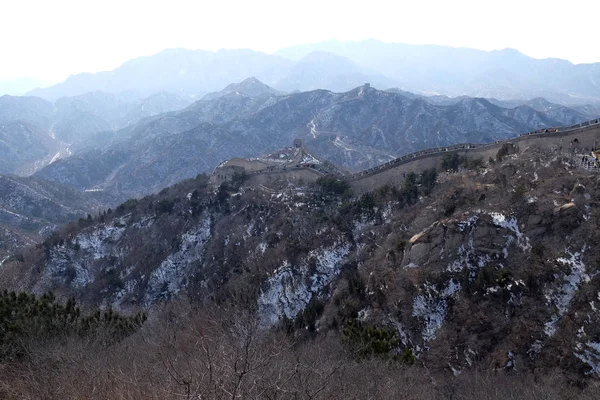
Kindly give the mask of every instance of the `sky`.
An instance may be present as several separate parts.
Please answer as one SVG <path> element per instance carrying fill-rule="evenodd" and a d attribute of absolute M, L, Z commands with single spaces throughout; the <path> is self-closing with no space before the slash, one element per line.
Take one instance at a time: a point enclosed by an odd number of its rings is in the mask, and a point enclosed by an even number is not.
<path fill-rule="evenodd" d="M 554 0 L 505 0 L 497 2 L 465 0 L 394 0 L 344 1 L 312 0 L 289 1 L 283 0 L 198 0 L 194 1 L 172 0 L 98 0 L 4 0 L 0 6 L 0 82 L 28 78 L 50 83 L 59 82 L 76 73 L 112 70 L 129 59 L 156 53 L 166 48 L 182 48 L 211 50 L 241 48 L 249 48 L 270 53 L 287 46 L 330 40 L 362 40 L 373 38 L 388 42 L 415 44 L 433 44 L 489 50 L 512 48 L 535 58 L 561 57 L 575 63 L 600 62 L 597 21 L 600 16 L 600 2 L 591 0 L 571 0 L 567 2 Z"/>

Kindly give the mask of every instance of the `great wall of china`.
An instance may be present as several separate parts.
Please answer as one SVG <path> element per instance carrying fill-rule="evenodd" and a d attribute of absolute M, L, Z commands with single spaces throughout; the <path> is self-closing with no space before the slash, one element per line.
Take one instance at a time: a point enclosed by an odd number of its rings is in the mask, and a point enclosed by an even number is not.
<path fill-rule="evenodd" d="M 502 146 L 509 145 L 517 152 L 521 152 L 532 146 L 559 151 L 578 152 L 590 150 L 600 145 L 600 119 L 595 119 L 567 127 L 555 128 L 522 134 L 518 137 L 502 141 L 484 144 L 461 144 L 445 147 L 423 150 L 400 157 L 376 167 L 349 175 L 338 176 L 350 184 L 355 194 L 361 194 L 387 184 L 397 185 L 402 184 L 407 173 L 422 171 L 429 168 L 435 168 L 440 169 L 442 161 L 445 155 L 455 153 L 472 158 L 482 158 L 486 162 L 490 157 L 494 158 Z M 257 184 L 267 186 L 275 182 L 285 180 L 308 183 L 313 182 L 325 174 L 318 170 L 307 166 L 299 167 L 294 166 L 279 168 L 268 167 L 262 169 L 257 167 L 257 163 L 250 160 L 236 159 L 233 163 L 223 168 L 216 167 L 213 176 L 221 177 L 212 181 L 218 183 L 229 178 L 233 172 L 245 171 L 249 184 Z"/>

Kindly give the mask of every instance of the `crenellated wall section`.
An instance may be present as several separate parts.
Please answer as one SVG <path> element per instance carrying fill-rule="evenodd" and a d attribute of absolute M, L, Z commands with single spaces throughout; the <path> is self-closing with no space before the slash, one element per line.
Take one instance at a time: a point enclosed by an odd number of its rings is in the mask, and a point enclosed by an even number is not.
<path fill-rule="evenodd" d="M 495 159 L 498 152 L 504 145 L 508 144 L 513 152 L 522 152 L 531 147 L 543 148 L 555 151 L 580 153 L 600 146 L 600 118 L 569 127 L 559 128 L 553 128 L 551 132 L 531 132 L 512 139 L 486 144 L 462 144 L 451 146 L 424 150 L 403 156 L 373 168 L 353 174 L 339 177 L 349 183 L 355 194 L 361 194 L 375 189 L 386 184 L 399 185 L 403 183 L 407 174 L 433 168 L 440 169 L 444 156 L 454 153 L 473 159 L 480 158 L 486 161 L 490 158 Z M 230 166 L 243 167 L 246 171 L 248 184 L 274 187 L 286 182 L 307 183 L 314 182 L 325 173 L 307 167 L 277 168 L 273 167 L 256 160 L 233 159 L 222 164 Z M 217 173 L 222 167 L 218 166 L 213 174 Z"/>
<path fill-rule="evenodd" d="M 406 174 L 432 168 L 440 169 L 443 157 L 448 154 L 457 153 L 461 156 L 466 156 L 473 159 L 482 157 L 485 162 L 490 158 L 494 158 L 502 146 L 506 144 L 512 144 L 517 151 L 521 152 L 530 147 L 544 148 L 556 151 L 581 152 L 585 149 L 590 150 L 600 145 L 600 125 L 596 119 L 583 124 L 556 132 L 549 132 L 525 134 L 513 139 L 487 144 L 464 144 L 447 147 L 425 150 L 404 156 L 368 170 L 353 174 L 344 178 L 349 182 L 355 194 L 361 194 L 387 184 L 399 185 L 404 182 Z"/>

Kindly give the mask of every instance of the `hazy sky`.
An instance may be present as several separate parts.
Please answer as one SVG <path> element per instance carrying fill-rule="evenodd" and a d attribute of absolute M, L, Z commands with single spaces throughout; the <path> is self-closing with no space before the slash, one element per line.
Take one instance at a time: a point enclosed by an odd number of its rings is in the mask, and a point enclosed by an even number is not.
<path fill-rule="evenodd" d="M 100 0 L 3 0 L 0 6 L 0 82 L 25 77 L 53 81 L 63 80 L 70 74 L 113 69 L 128 59 L 155 53 L 170 47 L 213 50 L 224 48 L 249 48 L 269 52 L 291 45 L 332 39 L 343 40 L 359 40 L 374 38 L 388 42 L 399 42 L 413 44 L 435 44 L 491 50 L 511 47 L 535 58 L 558 57 L 579 63 L 600 61 L 597 21 L 600 16 L 600 2 L 593 0 L 506 0 L 491 2 L 484 0 L 415 0 L 411 1 L 297 0 L 292 2 L 284 0 L 207 0 L 188 1 L 178 0 Z"/>

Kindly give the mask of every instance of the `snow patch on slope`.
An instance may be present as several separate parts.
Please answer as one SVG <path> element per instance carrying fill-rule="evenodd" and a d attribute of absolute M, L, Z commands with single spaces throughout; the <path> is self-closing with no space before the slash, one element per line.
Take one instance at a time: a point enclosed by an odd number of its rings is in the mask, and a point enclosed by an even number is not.
<path fill-rule="evenodd" d="M 555 313 L 545 325 L 544 332 L 547 336 L 552 336 L 556 333 L 558 321 L 567 313 L 571 301 L 575 295 L 582 283 L 586 283 L 590 281 L 590 277 L 585 273 L 586 267 L 582 260 L 582 256 L 586 248 L 585 245 L 581 252 L 572 253 L 567 251 L 569 258 L 560 257 L 556 261 L 570 268 L 570 272 L 560 277 L 556 277 L 559 284 L 554 287 L 547 288 L 544 293 L 547 305 L 555 308 Z"/>
<path fill-rule="evenodd" d="M 293 319 L 304 309 L 314 295 L 319 295 L 333 280 L 339 274 L 343 259 L 350 253 L 350 244 L 335 244 L 329 247 L 311 251 L 306 258 L 296 267 L 291 264 L 286 259 L 267 281 L 266 289 L 262 291 L 258 300 L 259 312 L 262 325 L 267 327 L 276 325 L 282 317 Z"/>
<path fill-rule="evenodd" d="M 168 256 L 150 275 L 145 296 L 145 304 L 148 306 L 155 303 L 158 299 L 171 297 L 179 293 L 185 286 L 190 267 L 195 264 L 199 263 L 202 258 L 206 244 L 211 236 L 211 221 L 210 217 L 206 217 L 194 228 L 182 235 L 180 247 L 178 251 Z"/>
<path fill-rule="evenodd" d="M 80 249 L 89 252 L 95 260 L 103 258 L 112 253 L 110 248 L 107 245 L 116 243 L 122 236 L 125 230 L 125 227 L 107 226 L 103 229 L 81 233 L 74 239 L 73 244 L 79 244 Z"/>
<path fill-rule="evenodd" d="M 481 268 L 491 261 L 491 258 L 489 254 L 478 255 L 474 246 L 474 235 L 478 218 L 477 216 L 472 216 L 467 219 L 457 224 L 458 230 L 464 233 L 465 231 L 468 235 L 466 247 L 463 243 L 458 247 L 457 254 L 458 258 L 453 261 L 447 266 L 447 270 L 453 272 L 459 272 L 466 268 L 467 269 L 472 269 Z"/>
<path fill-rule="evenodd" d="M 423 293 L 415 297 L 413 305 L 413 310 L 412 315 L 423 320 L 424 326 L 422 332 L 423 341 L 427 342 L 435 338 L 436 333 L 443 325 L 447 312 L 448 304 L 447 300 L 460 291 L 460 284 L 456 283 L 451 279 L 443 290 L 439 291 L 431 284 L 425 284 L 422 291 Z"/>
<path fill-rule="evenodd" d="M 500 213 L 489 213 L 492 217 L 494 225 L 507 229 L 511 231 L 515 234 L 515 237 L 508 235 L 505 236 L 507 239 L 506 245 L 503 250 L 504 257 L 507 258 L 508 256 L 508 247 L 514 242 L 516 236 L 516 243 L 523 251 L 527 251 L 531 250 L 531 246 L 528 239 L 520 230 L 518 226 L 518 220 L 514 217 L 507 218 L 507 217 Z"/>
<path fill-rule="evenodd" d="M 583 362 L 588 365 L 592 369 L 585 374 L 591 374 L 600 375 L 600 343 L 588 341 L 586 344 L 586 348 L 583 348 L 581 353 L 574 352 L 574 355 Z"/>
<path fill-rule="evenodd" d="M 114 250 L 126 229 L 117 224 L 107 225 L 92 231 L 85 231 L 79 234 L 68 243 L 59 244 L 51 249 L 46 265 L 41 278 L 34 288 L 34 292 L 44 292 L 46 287 L 51 287 L 51 282 L 66 283 L 78 289 L 83 288 L 93 281 L 94 277 L 99 271 L 95 269 L 96 265 L 85 261 L 90 258 L 96 260 L 118 255 Z"/>

